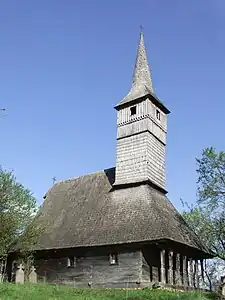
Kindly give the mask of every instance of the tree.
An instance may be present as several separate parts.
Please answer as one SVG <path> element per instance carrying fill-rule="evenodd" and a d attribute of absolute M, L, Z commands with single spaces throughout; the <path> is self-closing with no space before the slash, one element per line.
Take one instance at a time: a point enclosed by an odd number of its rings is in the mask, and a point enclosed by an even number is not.
<path fill-rule="evenodd" d="M 5 262 L 8 252 L 13 243 L 14 245 L 22 235 L 21 249 L 28 249 L 28 244 L 33 242 L 33 238 L 35 235 L 36 229 L 32 229 L 31 223 L 35 215 L 37 210 L 37 206 L 36 201 L 31 192 L 27 189 L 21 184 L 17 182 L 16 177 L 12 174 L 14 173 L 3 170 L 0 166 L 0 261 Z M 2 262 L 1 266 L 0 275 L 1 275 L 4 264 Z"/>
<path fill-rule="evenodd" d="M 184 207 L 186 211 L 183 212 L 183 216 L 186 221 L 189 225 L 192 230 L 197 234 L 200 239 L 202 243 L 210 249 L 212 249 L 214 244 L 216 240 L 214 232 L 214 225 L 210 217 L 210 211 L 197 205 L 191 207 L 186 203 L 182 202 Z M 218 283 L 220 273 L 225 271 L 224 260 L 219 258 L 214 259 L 205 260 L 204 265 L 204 269 L 205 281 L 206 285 L 210 290 L 214 290 Z"/>
<path fill-rule="evenodd" d="M 198 199 L 195 207 L 188 207 L 188 212 L 184 212 L 183 216 L 184 216 L 191 226 L 201 238 L 204 243 L 213 250 L 220 259 L 225 260 L 225 152 L 221 152 L 217 153 L 213 147 L 204 149 L 200 159 L 196 159 L 197 163 L 197 167 L 198 179 L 197 183 Z"/>
<path fill-rule="evenodd" d="M 225 152 L 221 152 L 217 153 L 215 149 L 211 147 L 204 150 L 200 159 L 197 159 L 198 187 L 198 204 L 206 213 L 210 226 L 210 241 L 212 248 L 216 253 L 219 258 L 225 260 Z"/>
<path fill-rule="evenodd" d="M 225 261 L 225 152 L 221 152 L 217 153 L 213 147 L 203 150 L 201 158 L 197 159 L 196 158 L 198 179 L 197 184 L 197 192 L 198 197 L 196 203 L 196 205 L 191 207 L 186 203 L 187 210 L 183 212 L 183 216 L 189 225 L 196 233 L 204 244 L 214 251 L 218 260 L 208 261 L 207 264 L 206 276 L 209 282 L 209 286 L 212 287 L 215 282 L 215 269 L 224 269 Z"/>

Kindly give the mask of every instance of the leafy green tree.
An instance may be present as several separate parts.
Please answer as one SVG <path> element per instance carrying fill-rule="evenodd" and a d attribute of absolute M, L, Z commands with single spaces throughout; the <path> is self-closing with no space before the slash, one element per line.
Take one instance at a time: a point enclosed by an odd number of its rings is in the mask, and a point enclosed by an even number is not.
<path fill-rule="evenodd" d="M 210 212 L 205 208 L 203 208 L 198 205 L 190 207 L 187 203 L 183 203 L 186 210 L 182 213 L 184 218 L 192 229 L 198 236 L 201 240 L 204 245 L 216 252 L 215 246 L 217 243 L 217 239 L 215 235 L 215 225 L 211 219 Z M 204 267 L 205 283 L 207 287 L 211 290 L 213 290 L 217 287 L 220 273 L 225 271 L 225 266 L 223 258 L 218 258 L 222 255 L 218 255 L 216 259 L 210 259 L 204 261 Z"/>
<path fill-rule="evenodd" d="M 183 212 L 183 215 L 189 224 L 199 236 L 204 243 L 215 252 L 218 258 L 225 260 L 225 152 L 221 152 L 217 153 L 213 147 L 203 150 L 201 158 L 197 159 L 197 167 L 198 179 L 197 184 L 198 198 L 195 207 L 190 207 L 186 204 L 188 211 Z"/>
<path fill-rule="evenodd" d="M 221 152 L 217 153 L 215 149 L 211 147 L 204 150 L 200 159 L 197 159 L 197 172 L 199 176 L 198 179 L 198 191 L 199 197 L 198 202 L 201 204 L 205 204 L 212 209 L 212 213 L 216 213 L 219 209 L 220 212 L 225 209 L 225 152 Z"/>
<path fill-rule="evenodd" d="M 208 227 L 206 233 L 212 248 L 215 252 L 219 258 L 225 260 L 225 152 L 221 152 L 217 153 L 215 149 L 211 147 L 204 150 L 200 159 L 197 159 L 198 187 L 198 204 L 200 208 L 202 208 L 203 215 L 206 217 Z"/>
<path fill-rule="evenodd" d="M 224 269 L 225 253 L 225 152 L 221 152 L 217 153 L 213 147 L 204 149 L 200 158 L 196 159 L 197 163 L 197 172 L 198 176 L 197 187 L 198 196 L 196 204 L 190 207 L 187 203 L 183 203 L 185 207 L 185 211 L 183 212 L 183 216 L 189 225 L 196 233 L 204 244 L 214 251 L 219 260 L 215 261 L 211 260 L 207 262 L 206 276 L 209 282 L 210 288 L 216 282 L 215 275 L 216 274 L 215 269 Z"/>
<path fill-rule="evenodd" d="M 22 235 L 21 249 L 28 249 L 28 244 L 31 244 L 33 242 L 33 238 L 36 234 L 34 229 L 31 228 L 31 222 L 36 213 L 37 207 L 35 199 L 29 190 L 25 188 L 22 184 L 18 183 L 13 173 L 8 171 L 4 170 L 0 166 L 0 261 L 4 262 L 6 258 L 11 246 L 16 243 Z M 3 264 L 2 262 L 1 266 L 0 275 L 2 272 Z"/>

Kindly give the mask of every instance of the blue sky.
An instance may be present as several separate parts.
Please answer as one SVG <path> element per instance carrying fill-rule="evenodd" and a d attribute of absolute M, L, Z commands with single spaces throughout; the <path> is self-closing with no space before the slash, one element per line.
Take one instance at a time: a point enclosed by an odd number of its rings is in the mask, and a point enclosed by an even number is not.
<path fill-rule="evenodd" d="M 0 4 L 0 106 L 7 109 L 0 119 L 1 137 L 1 165 L 8 170 L 13 169 L 18 180 L 32 191 L 41 204 L 43 195 L 51 185 L 53 176 L 61 180 L 110 167 L 115 165 L 116 143 L 116 113 L 113 108 L 129 90 L 135 60 L 140 24 L 144 27 L 145 41 L 156 94 L 171 111 L 168 122 L 167 167 L 167 187 L 171 201 L 180 209 L 180 197 L 189 202 L 194 202 L 196 198 L 196 173 L 195 157 L 200 156 L 202 149 L 211 145 L 220 150 L 225 150 L 225 9 L 225 0 L 125 0 L 121 1 L 89 0 L 41 0 L 37 1 L 23 0 L 2 0 Z"/>

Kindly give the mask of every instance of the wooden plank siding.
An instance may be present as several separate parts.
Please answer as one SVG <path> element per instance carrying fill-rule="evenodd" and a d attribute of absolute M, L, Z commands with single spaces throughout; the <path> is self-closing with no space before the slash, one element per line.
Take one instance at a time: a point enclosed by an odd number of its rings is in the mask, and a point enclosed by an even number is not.
<path fill-rule="evenodd" d="M 104 255 L 97 253 L 89 252 L 85 253 L 85 257 L 79 257 L 74 267 L 67 267 L 67 257 L 58 258 L 42 259 L 37 260 L 35 264 L 37 269 L 38 279 L 39 282 L 56 283 L 65 284 L 77 287 L 137 287 L 142 277 L 142 252 L 138 250 L 133 251 L 118 253 L 118 265 L 110 265 L 108 253 Z"/>
<path fill-rule="evenodd" d="M 34 265 L 38 278 L 38 282 L 42 282 L 54 284 L 65 284 L 74 287 L 105 287 L 126 288 L 149 287 L 155 284 L 165 284 L 171 286 L 184 286 L 192 289 L 198 285 L 197 281 L 192 284 L 186 280 L 193 275 L 187 273 L 187 261 L 192 261 L 192 257 L 186 257 L 184 254 L 173 251 L 176 247 L 169 247 L 164 243 L 156 243 L 154 244 L 105 246 L 92 248 L 71 248 L 36 252 Z M 12 281 L 12 268 L 10 267 L 17 258 L 10 256 L 7 263 L 8 267 L 7 272 L 9 281 Z M 72 259 L 68 266 L 68 258 Z M 162 254 L 163 252 L 163 269 L 162 266 Z M 114 261 L 117 264 L 109 264 Z M 73 260 L 76 262 L 74 265 Z"/>

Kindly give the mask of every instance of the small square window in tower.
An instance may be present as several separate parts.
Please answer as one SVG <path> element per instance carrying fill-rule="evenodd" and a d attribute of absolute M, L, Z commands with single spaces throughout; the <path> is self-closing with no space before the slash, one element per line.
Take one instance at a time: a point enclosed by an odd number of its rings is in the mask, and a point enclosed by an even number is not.
<path fill-rule="evenodd" d="M 118 263 L 118 255 L 116 253 L 113 253 L 109 254 L 109 264 L 112 265 L 117 265 Z"/>
<path fill-rule="evenodd" d="M 157 120 L 161 121 L 159 120 L 161 120 L 161 115 L 159 110 L 157 108 L 156 111 L 156 116 Z"/>
<path fill-rule="evenodd" d="M 130 114 L 132 115 L 136 115 L 136 106 L 134 106 L 130 108 Z"/>

